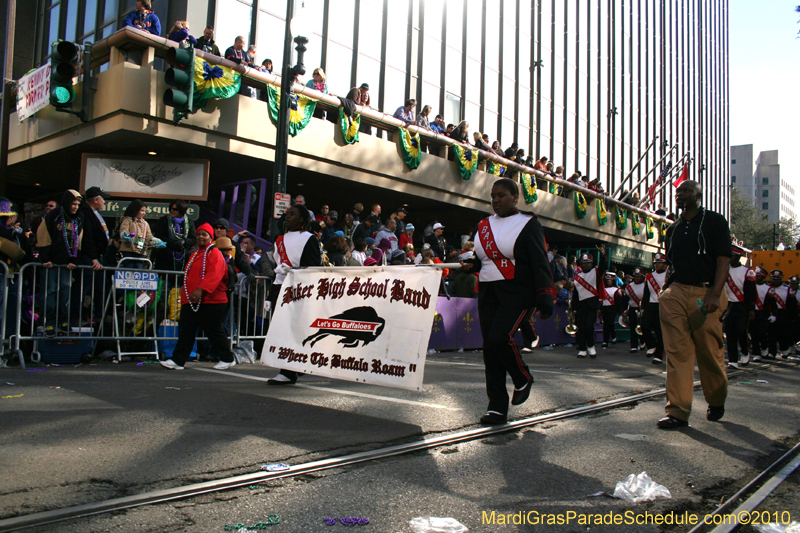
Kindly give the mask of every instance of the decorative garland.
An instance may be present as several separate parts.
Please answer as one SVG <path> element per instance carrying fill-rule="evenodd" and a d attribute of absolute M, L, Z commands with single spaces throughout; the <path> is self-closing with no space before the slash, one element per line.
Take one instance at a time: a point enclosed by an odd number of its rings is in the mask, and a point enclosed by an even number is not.
<path fill-rule="evenodd" d="M 60 216 L 62 231 L 62 235 L 66 249 L 70 258 L 76 258 L 78 255 L 78 217 L 71 219 L 72 233 L 72 243 L 71 246 L 67 235 L 66 222 L 66 214 L 63 206 L 61 207 Z"/>
<path fill-rule="evenodd" d="M 538 196 L 536 178 L 529 174 L 521 173 L 521 181 L 523 192 L 524 199 L 526 204 L 530 204 L 538 200 Z"/>
<path fill-rule="evenodd" d="M 608 216 L 607 210 L 605 206 L 604 200 L 600 198 L 596 198 L 598 221 L 600 226 L 606 225 Z"/>
<path fill-rule="evenodd" d="M 404 162 L 409 166 L 411 170 L 418 168 L 421 160 L 420 147 L 420 136 L 418 132 L 411 133 L 408 129 L 399 127 L 399 142 Z"/>
<path fill-rule="evenodd" d="M 317 100 L 308 97 L 308 96 L 291 93 L 289 96 L 289 134 L 294 137 L 299 134 L 308 124 L 316 108 Z M 280 106 L 280 101 L 281 95 L 279 90 L 271 85 L 267 85 L 268 103 L 269 116 L 273 123 L 277 125 Z"/>
<path fill-rule="evenodd" d="M 469 180 L 477 167 L 479 150 L 471 148 L 465 148 L 457 144 L 452 144 L 459 172 L 463 180 Z"/>
<path fill-rule="evenodd" d="M 615 205 L 615 218 L 618 229 L 627 229 L 628 212 L 618 206 L 620 205 Z"/>
<path fill-rule="evenodd" d="M 361 115 L 359 114 L 351 118 L 346 116 L 342 108 L 339 108 L 339 123 L 343 139 L 346 144 L 353 144 L 359 141 L 359 134 Z"/>
<path fill-rule="evenodd" d="M 576 212 L 578 219 L 582 219 L 586 216 L 587 208 L 587 203 L 585 197 L 581 192 L 576 190 L 574 193 L 574 200 Z"/>
<path fill-rule="evenodd" d="M 669 226 L 666 222 L 661 222 L 659 228 L 659 244 L 663 244 L 666 240 L 666 238 L 667 230 Z"/>
<path fill-rule="evenodd" d="M 655 233 L 654 230 L 654 221 L 650 218 L 645 216 L 645 220 L 646 234 L 648 240 L 653 238 Z"/>
<path fill-rule="evenodd" d="M 188 280 L 188 274 L 200 251 L 198 248 L 193 254 L 188 262 L 184 272 L 184 276 L 183 289 L 192 311 L 197 313 L 202 303 L 202 295 L 196 308 L 192 302 L 191 302 L 187 284 Z M 203 255 L 201 275 L 201 279 L 204 278 L 206 270 L 206 264 L 208 253 L 216 245 L 212 243 L 206 249 Z"/>
<path fill-rule="evenodd" d="M 641 232 L 640 219 L 640 215 L 636 212 L 629 212 L 629 216 L 632 220 L 632 231 L 634 236 L 638 236 Z"/>
<path fill-rule="evenodd" d="M 493 161 L 489 161 L 487 168 L 487 172 L 496 176 L 500 176 L 501 177 L 505 175 L 507 170 L 507 166 L 497 163 Z"/>

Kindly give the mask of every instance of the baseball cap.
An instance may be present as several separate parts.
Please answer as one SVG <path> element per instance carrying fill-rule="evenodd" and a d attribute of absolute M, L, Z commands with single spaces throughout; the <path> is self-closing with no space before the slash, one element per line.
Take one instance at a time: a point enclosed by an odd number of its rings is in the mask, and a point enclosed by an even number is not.
<path fill-rule="evenodd" d="M 338 212 L 334 210 L 330 211 L 329 210 L 328 216 L 333 220 L 338 220 Z"/>
<path fill-rule="evenodd" d="M 90 200 L 98 196 L 99 196 L 106 200 L 110 199 L 111 195 L 107 193 L 100 188 L 96 186 L 92 186 L 86 190 L 84 197 L 88 200 Z"/>
<path fill-rule="evenodd" d="M 396 213 L 406 213 L 407 215 L 408 211 L 403 207 L 401 207 L 396 210 Z"/>
<path fill-rule="evenodd" d="M 441 228 L 442 229 L 446 228 L 442 224 L 437 222 L 437 223 L 434 224 L 432 229 L 435 231 L 436 230 Z"/>

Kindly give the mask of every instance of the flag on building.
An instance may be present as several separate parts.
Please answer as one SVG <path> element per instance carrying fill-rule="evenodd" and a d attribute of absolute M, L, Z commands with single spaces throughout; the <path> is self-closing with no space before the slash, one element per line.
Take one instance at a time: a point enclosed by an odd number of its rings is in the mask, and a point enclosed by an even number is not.
<path fill-rule="evenodd" d="M 400 127 L 399 129 L 399 141 L 404 161 L 412 170 L 418 168 L 421 160 L 420 147 L 420 136 L 418 132 L 410 132 L 408 129 Z"/>
<path fill-rule="evenodd" d="M 535 177 L 529 174 L 522 173 L 521 178 L 523 193 L 526 204 L 530 204 L 536 201 L 538 198 L 537 186 Z"/>
<path fill-rule="evenodd" d="M 645 219 L 646 235 L 648 240 L 652 239 L 655 235 L 654 227 L 654 223 L 653 219 L 649 217 L 645 217 Z"/>
<path fill-rule="evenodd" d="M 587 203 L 584 195 L 579 191 L 574 191 L 574 200 L 576 212 L 578 219 L 583 219 L 586 215 L 587 207 Z"/>
<path fill-rule="evenodd" d="M 476 170 L 478 161 L 478 149 L 464 148 L 457 144 L 452 144 L 459 172 L 463 180 L 469 180 L 475 170 Z"/>
<path fill-rule="evenodd" d="M 637 236 L 641 234 L 640 215 L 636 212 L 630 212 L 629 216 L 632 221 L 632 231 L 634 236 Z"/>
<path fill-rule="evenodd" d="M 194 82 L 194 90 L 193 101 L 195 109 L 203 109 L 208 100 L 212 98 L 223 99 L 229 98 L 238 93 L 241 85 L 241 75 L 230 68 L 210 64 L 200 57 L 195 57 Z"/>
<path fill-rule="evenodd" d="M 358 114 L 351 118 L 345 115 L 343 108 L 339 108 L 339 121 L 343 139 L 346 144 L 351 144 L 359 142 L 359 131 L 361 114 Z"/>
<path fill-rule="evenodd" d="M 664 179 L 669 173 L 672 168 L 672 163 L 673 162 L 669 161 L 660 174 L 658 179 L 648 188 L 649 205 L 655 205 L 655 200 L 656 192 L 657 188 Z"/>
<path fill-rule="evenodd" d="M 615 219 L 618 229 L 626 229 L 627 227 L 628 212 L 620 207 L 619 205 L 615 205 Z"/>
<path fill-rule="evenodd" d="M 295 136 L 301 132 L 308 124 L 313 116 L 317 101 L 304 95 L 291 94 L 289 104 L 289 132 L 291 136 Z M 271 85 L 267 85 L 269 115 L 273 123 L 277 125 L 280 106 L 280 91 Z"/>
<path fill-rule="evenodd" d="M 487 172 L 494 175 L 501 177 L 505 175 L 507 168 L 505 165 L 502 165 L 493 161 L 489 161 L 487 168 Z"/>
<path fill-rule="evenodd" d="M 607 223 L 607 217 L 608 213 L 603 199 L 597 197 L 596 201 L 597 207 L 597 213 L 599 225 L 602 226 Z"/>
<path fill-rule="evenodd" d="M 691 163 L 688 160 L 687 162 L 684 166 L 679 177 L 673 184 L 676 187 L 681 186 L 679 185 L 688 179 L 689 164 Z"/>

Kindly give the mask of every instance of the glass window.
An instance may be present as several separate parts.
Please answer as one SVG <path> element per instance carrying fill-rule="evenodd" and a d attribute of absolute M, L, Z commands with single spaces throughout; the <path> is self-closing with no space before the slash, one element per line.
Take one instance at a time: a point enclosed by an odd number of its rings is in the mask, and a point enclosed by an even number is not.
<path fill-rule="evenodd" d="M 484 104 L 487 110 L 497 112 L 498 106 L 499 84 L 499 74 L 495 71 L 490 69 L 486 69 L 485 81 Z"/>
<path fill-rule="evenodd" d="M 501 148 L 505 149 L 511 146 L 515 139 L 514 136 L 514 121 L 507 118 L 503 118 L 502 123 L 501 140 L 502 138 L 504 143 Z M 524 149 L 524 144 L 519 146 Z"/>
<path fill-rule="evenodd" d="M 446 41 L 448 46 L 452 47 L 459 52 L 462 52 L 462 28 L 463 16 L 464 0 L 448 0 L 446 4 L 446 9 L 447 13 L 445 22 L 446 24 Z"/>
<path fill-rule="evenodd" d="M 769 197 L 769 190 L 763 190 L 762 193 L 762 197 L 765 198 Z"/>
<path fill-rule="evenodd" d="M 445 93 L 444 116 L 453 123 L 456 124 L 461 121 L 461 98 L 455 95 L 449 93 Z M 475 122 L 471 122 L 467 119 L 470 124 L 470 132 L 478 131 L 478 119 L 476 116 Z"/>
<path fill-rule="evenodd" d="M 359 36 L 359 54 L 365 54 L 373 59 L 380 60 L 381 54 L 382 31 L 383 17 L 382 0 L 361 0 L 360 5 Z"/>
<path fill-rule="evenodd" d="M 105 0 L 103 22 L 107 22 L 113 19 L 117 19 L 118 8 L 118 4 L 117 0 Z"/>
<path fill-rule="evenodd" d="M 769 203 L 765 202 L 763 203 L 762 204 L 762 210 L 768 210 L 769 208 Z"/>
<path fill-rule="evenodd" d="M 762 185 L 769 185 L 769 178 L 762 178 Z"/>
<path fill-rule="evenodd" d="M 578 148 L 579 152 L 583 154 L 587 154 L 591 153 L 589 145 L 587 139 L 587 127 L 588 123 L 585 119 L 581 118 L 579 121 L 578 130 Z"/>
<path fill-rule="evenodd" d="M 377 95 L 379 90 L 378 83 L 380 79 L 380 73 L 381 69 L 379 61 L 359 53 L 357 68 L 357 85 L 367 82 L 370 86 L 370 90 L 376 95 L 372 101 L 372 106 L 377 107 L 378 100 Z M 349 78 L 344 83 L 349 83 Z M 392 103 L 387 101 L 387 105 Z M 341 94 L 346 95 L 346 93 Z"/>
<path fill-rule="evenodd" d="M 404 102 L 405 95 L 406 73 L 391 67 L 385 69 L 385 75 L 384 100 L 387 113 L 391 114 L 398 107 Z M 371 92 L 373 92 L 371 80 L 364 80 L 370 84 Z M 435 111 L 432 114 L 434 117 L 437 112 Z M 364 82 L 358 81 L 359 85 Z M 377 85 L 377 78 L 375 81 Z M 377 102 L 377 98 L 374 100 Z"/>
<path fill-rule="evenodd" d="M 480 61 L 481 55 L 482 17 L 482 0 L 468 0 L 467 7 L 467 52 L 468 56 L 476 60 Z"/>
<path fill-rule="evenodd" d="M 436 86 L 441 86 L 441 41 L 435 39 L 426 33 L 423 38 L 424 40 L 424 54 L 422 74 L 423 80 Z"/>
<path fill-rule="evenodd" d="M 478 131 L 480 122 L 480 107 L 476 104 L 467 101 L 465 105 L 465 120 L 467 120 L 471 127 L 472 131 Z M 444 118 L 446 123 L 452 123 L 449 117 L 445 113 Z"/>
<path fill-rule="evenodd" d="M 468 56 L 466 64 L 466 74 L 465 99 L 478 105 L 480 101 L 480 63 L 476 60 L 469 57 Z"/>
<path fill-rule="evenodd" d="M 338 95 L 345 96 L 351 88 L 350 83 L 352 68 L 352 50 L 339 44 L 330 41 L 328 45 L 327 66 L 326 73 L 330 92 Z M 358 85 L 365 82 L 370 85 L 371 93 L 377 94 L 377 87 L 378 79 L 370 80 L 357 81 Z M 371 97 L 372 108 L 377 106 L 377 98 Z"/>
<path fill-rule="evenodd" d="M 425 13 L 424 16 L 424 33 L 433 37 L 441 41 L 442 33 L 444 0 L 425 0 L 423 3 Z"/>
<path fill-rule="evenodd" d="M 82 34 L 84 35 L 90 33 L 94 31 L 96 25 L 97 11 L 97 0 L 85 0 L 84 21 L 84 26 Z"/>
<path fill-rule="evenodd" d="M 531 94 L 530 88 L 519 87 L 519 108 L 516 115 L 518 123 L 522 126 L 530 126 L 530 116 Z"/>
<path fill-rule="evenodd" d="M 217 5 L 215 32 L 215 39 L 222 53 L 229 47 L 233 45 L 237 36 L 243 36 L 245 40 L 245 47 L 250 42 L 250 21 L 252 17 L 252 7 L 238 0 L 218 0 Z M 285 26 L 281 22 L 281 31 L 276 35 L 282 42 L 284 37 L 283 30 Z M 282 62 L 282 57 L 272 57 L 278 65 Z M 168 24 L 163 31 L 168 31 L 172 24 Z M 267 53 L 265 48 L 262 53 Z"/>
<path fill-rule="evenodd" d="M 563 144 L 565 132 L 563 121 L 563 108 L 560 106 L 554 106 L 553 129 L 553 136 L 554 140 L 558 142 Z"/>
<path fill-rule="evenodd" d="M 530 141 L 530 130 L 526 127 L 520 126 L 518 132 L 518 144 L 520 148 L 525 150 L 526 157 L 531 154 L 531 150 L 529 145 Z"/>
<path fill-rule="evenodd" d="M 427 82 L 423 81 L 422 86 L 422 101 L 417 103 L 417 107 L 415 112 L 419 112 L 424 104 L 430 105 L 434 108 L 438 108 L 440 100 L 440 88 Z M 403 101 L 398 101 L 397 106 L 388 105 L 392 103 L 387 103 L 387 106 L 393 111 L 398 106 L 402 105 Z"/>
<path fill-rule="evenodd" d="M 484 109 L 484 131 L 482 132 L 488 135 L 490 140 L 490 144 L 496 140 L 501 140 L 501 146 L 504 141 L 498 138 L 497 133 L 497 113 Z"/>
<path fill-rule="evenodd" d="M 337 0 L 335 3 L 335 8 L 329 10 L 329 39 L 349 46 L 353 44 L 354 14 L 355 0 Z M 330 50 L 328 56 L 330 58 Z"/>
<path fill-rule="evenodd" d="M 446 50 L 445 88 L 450 92 L 456 94 L 461 94 L 461 70 L 462 54 L 456 50 L 448 46 Z"/>
<path fill-rule="evenodd" d="M 404 71 L 406 71 L 407 46 L 409 35 L 408 35 L 407 12 L 399 13 L 395 13 L 392 7 L 395 3 L 390 3 L 388 18 L 389 22 L 387 29 L 387 40 L 386 61 L 388 65 Z"/>
<path fill-rule="evenodd" d="M 515 102 L 515 85 L 514 81 L 506 77 L 503 77 L 503 87 L 502 91 L 503 105 L 502 113 L 504 117 L 514 119 L 516 115 Z"/>
<path fill-rule="evenodd" d="M 320 35 L 314 35 L 306 46 L 307 50 L 304 55 L 304 64 L 306 69 L 306 73 L 302 78 L 303 84 L 312 78 L 312 74 L 314 69 L 321 66 L 321 56 L 322 40 Z M 271 55 L 267 55 L 268 51 L 263 49 L 259 41 L 258 54 L 258 64 L 266 58 L 272 58 L 275 66 L 275 58 Z M 293 52 L 293 59 L 296 60 L 296 52 Z M 293 51 L 296 46 L 292 41 L 292 45 Z M 327 82 L 327 70 L 325 70 L 326 77 Z M 278 61 L 282 61 L 282 55 Z"/>
<path fill-rule="evenodd" d="M 485 46 L 486 60 L 485 67 L 497 70 L 499 70 L 499 42 L 500 36 L 499 19 L 499 2 L 494 1 L 486 2 L 486 33 Z"/>
<path fill-rule="evenodd" d="M 504 76 L 508 76 L 512 78 L 516 78 L 516 47 L 518 38 L 516 32 L 515 18 L 510 19 L 506 18 L 503 25 L 503 54 L 502 63 Z M 514 5 L 514 2 L 505 1 L 505 5 L 509 4 Z M 525 46 L 520 42 L 520 49 Z"/>
<path fill-rule="evenodd" d="M 257 23 L 257 32 L 258 54 L 260 59 L 272 59 L 273 63 L 274 73 L 280 75 L 282 68 L 285 38 L 285 22 L 283 17 L 278 17 L 269 13 L 260 12 Z M 227 48 L 233 44 L 233 39 L 229 42 L 217 38 L 218 45 L 223 55 Z M 304 61 L 308 70 L 316 67 L 319 61 L 318 58 L 314 64 L 310 62 L 312 58 L 307 55 Z M 321 48 L 321 43 L 314 48 Z M 313 48 L 310 42 L 308 48 Z"/>
<path fill-rule="evenodd" d="M 49 10 L 49 27 L 48 40 L 46 44 L 46 54 L 50 55 L 50 44 L 58 39 L 59 22 L 60 14 L 60 4 L 56 4 Z"/>

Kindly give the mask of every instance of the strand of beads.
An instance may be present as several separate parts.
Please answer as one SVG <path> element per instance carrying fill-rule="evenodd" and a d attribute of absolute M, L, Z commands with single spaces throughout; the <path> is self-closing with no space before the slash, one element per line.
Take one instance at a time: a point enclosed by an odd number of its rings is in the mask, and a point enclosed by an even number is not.
<path fill-rule="evenodd" d="M 197 312 L 199 309 L 202 302 L 202 295 L 196 307 L 190 298 L 190 294 L 188 290 L 188 274 L 200 251 L 201 250 L 196 250 L 187 264 L 184 273 L 183 289 L 192 311 Z M 206 262 L 209 251 L 216 245 L 210 244 L 205 250 L 203 254 L 201 274 L 201 279 L 205 278 L 206 268 Z"/>
<path fill-rule="evenodd" d="M 342 517 L 328 518 L 326 517 L 322 519 L 330 526 L 336 525 L 337 520 L 346 526 L 365 525 L 370 523 L 369 518 L 355 517 Z"/>
<path fill-rule="evenodd" d="M 70 244 L 67 234 L 66 226 L 67 226 L 64 208 L 62 206 L 60 214 L 62 235 L 69 257 L 74 258 L 78 257 L 78 216 L 71 220 L 72 231 L 72 243 Z"/>
<path fill-rule="evenodd" d="M 266 521 L 247 526 L 243 523 L 231 524 L 225 524 L 224 529 L 226 531 L 230 531 L 245 532 L 251 530 L 266 529 L 268 526 L 280 524 L 280 517 L 276 514 L 271 514 L 266 516 Z"/>

